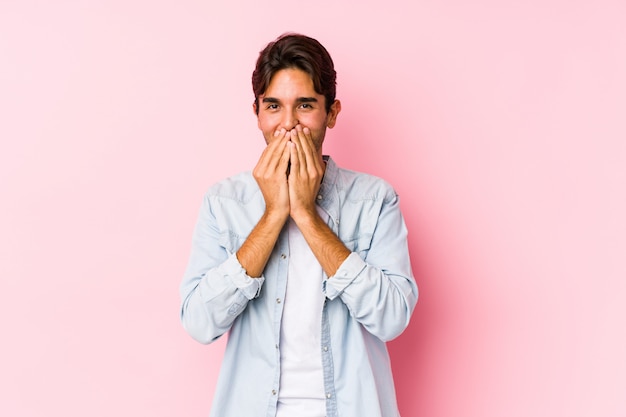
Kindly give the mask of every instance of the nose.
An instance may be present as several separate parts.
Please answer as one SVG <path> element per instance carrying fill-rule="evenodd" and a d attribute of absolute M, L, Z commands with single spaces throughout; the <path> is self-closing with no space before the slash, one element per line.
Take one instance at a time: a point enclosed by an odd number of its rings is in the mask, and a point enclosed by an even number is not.
<path fill-rule="evenodd" d="M 294 129 L 299 122 L 298 123 L 297 115 L 292 111 L 286 111 L 282 121 L 282 126 L 284 129 L 288 131 Z"/>

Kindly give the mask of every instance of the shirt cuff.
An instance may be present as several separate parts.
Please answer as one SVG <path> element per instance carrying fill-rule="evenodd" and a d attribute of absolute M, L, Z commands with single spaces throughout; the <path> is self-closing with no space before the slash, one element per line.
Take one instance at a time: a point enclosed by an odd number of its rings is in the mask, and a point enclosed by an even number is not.
<path fill-rule="evenodd" d="M 357 253 L 352 252 L 343 262 L 333 276 L 323 281 L 322 290 L 328 299 L 332 300 L 341 295 L 347 286 L 348 287 L 365 268 L 367 264 L 365 262 Z"/>
<path fill-rule="evenodd" d="M 262 276 L 258 278 L 253 278 L 249 276 L 239 262 L 234 252 L 222 265 L 222 269 L 225 275 L 229 277 L 232 283 L 250 300 L 259 296 L 265 278 Z"/>

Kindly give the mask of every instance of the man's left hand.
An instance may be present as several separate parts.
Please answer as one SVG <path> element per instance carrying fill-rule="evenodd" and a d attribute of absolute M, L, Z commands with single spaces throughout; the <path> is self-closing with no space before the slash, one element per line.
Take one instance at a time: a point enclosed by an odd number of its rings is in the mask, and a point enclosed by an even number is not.
<path fill-rule="evenodd" d="M 315 205 L 315 201 L 319 190 L 324 173 L 324 163 L 320 154 L 315 148 L 310 129 L 297 125 L 291 132 L 291 142 L 287 144 L 290 148 L 290 160 L 291 164 L 290 173 L 288 179 L 290 207 L 290 215 L 298 224 L 298 220 L 311 215 L 317 216 Z"/>

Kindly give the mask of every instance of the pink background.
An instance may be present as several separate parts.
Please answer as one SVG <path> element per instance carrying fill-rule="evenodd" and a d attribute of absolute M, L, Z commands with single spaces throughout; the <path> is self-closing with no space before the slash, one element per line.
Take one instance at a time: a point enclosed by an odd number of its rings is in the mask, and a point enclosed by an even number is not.
<path fill-rule="evenodd" d="M 225 341 L 206 347 L 191 341 L 178 322 L 178 285 L 188 257 L 191 234 L 202 195 L 211 182 L 253 166 L 264 144 L 251 111 L 250 75 L 259 49 L 282 32 L 299 31 L 318 38 L 335 58 L 343 110 L 324 147 L 341 165 L 386 177 L 398 190 L 410 232 L 411 259 L 422 294 L 410 328 L 390 345 L 401 411 L 406 417 L 626 416 L 626 4 L 622 1 L 501 1 L 489 0 L 261 2 L 157 1 L 140 0 L 72 1 L 0 0 L 0 330 L 0 416 L 207 416 Z"/>

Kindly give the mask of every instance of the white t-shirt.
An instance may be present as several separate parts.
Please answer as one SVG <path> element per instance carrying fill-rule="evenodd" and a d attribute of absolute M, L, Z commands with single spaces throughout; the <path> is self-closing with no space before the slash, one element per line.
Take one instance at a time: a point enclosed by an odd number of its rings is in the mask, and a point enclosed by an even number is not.
<path fill-rule="evenodd" d="M 288 281 L 286 291 L 281 331 L 281 376 L 277 412 L 277 417 L 324 417 L 326 412 L 321 349 L 321 326 L 324 297 L 322 290 L 322 282 L 325 276 L 322 268 L 293 220 L 289 219 L 288 227 L 290 252 Z M 319 215 L 326 216 L 324 212 L 318 208 Z"/>

